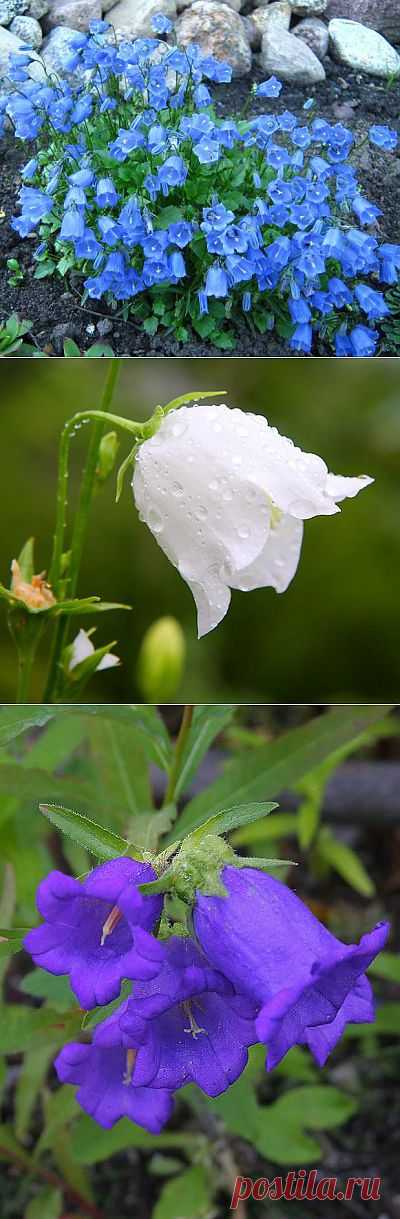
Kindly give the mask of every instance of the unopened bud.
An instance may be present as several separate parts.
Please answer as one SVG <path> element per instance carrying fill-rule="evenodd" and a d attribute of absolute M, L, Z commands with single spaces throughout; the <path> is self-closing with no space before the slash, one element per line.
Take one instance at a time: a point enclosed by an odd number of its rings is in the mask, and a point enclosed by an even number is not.
<path fill-rule="evenodd" d="M 178 622 L 172 617 L 163 617 L 156 621 L 148 630 L 143 639 L 138 659 L 137 678 L 141 692 L 147 702 L 169 702 L 175 696 L 183 675 L 186 651 L 184 634 Z"/>
<path fill-rule="evenodd" d="M 120 442 L 116 432 L 112 431 L 104 435 L 100 443 L 98 461 L 96 471 L 96 475 L 99 482 L 104 482 L 113 470 L 117 456 Z"/>

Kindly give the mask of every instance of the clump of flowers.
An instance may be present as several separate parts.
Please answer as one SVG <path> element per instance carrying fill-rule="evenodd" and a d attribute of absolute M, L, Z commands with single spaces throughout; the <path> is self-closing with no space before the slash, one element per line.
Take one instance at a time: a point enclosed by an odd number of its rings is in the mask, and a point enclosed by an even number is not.
<path fill-rule="evenodd" d="M 10 58 L 17 92 L 0 99 L 0 121 L 11 118 L 17 138 L 36 142 L 37 152 L 24 167 L 20 195 L 21 213 L 11 223 L 23 238 L 38 230 L 37 276 L 73 272 L 81 277 L 85 296 L 134 317 L 150 336 L 165 327 L 183 342 L 189 337 L 189 327 L 220 348 L 234 348 L 237 323 L 245 316 L 250 327 L 263 333 L 275 329 L 289 340 L 291 349 L 309 353 L 315 336 L 333 346 L 338 356 L 374 356 L 380 336 L 375 324 L 390 312 L 382 288 L 397 283 L 400 266 L 400 246 L 379 242 L 373 232 L 380 210 L 363 195 L 350 159 L 355 145 L 352 133 L 344 125 L 313 116 L 313 99 L 305 103 L 303 123 L 288 111 L 221 119 L 215 111 L 208 85 L 231 80 L 231 68 L 193 46 L 183 49 L 162 40 L 173 28 L 164 16 L 153 19 L 156 37 L 117 42 L 107 21 L 93 21 L 89 34 L 74 33 L 67 65 L 75 84 L 46 77 L 31 80 L 33 54 L 28 49 Z M 396 133 L 376 124 L 369 133 L 374 144 L 391 152 L 396 146 Z M 283 86 L 273 77 L 255 89 L 259 97 L 277 98 Z"/>
<path fill-rule="evenodd" d="M 45 922 L 28 933 L 24 943 L 36 963 L 53 974 L 67 975 L 81 1006 L 88 1010 L 119 999 L 123 978 L 135 983 L 129 995 L 96 1025 L 92 1039 L 65 1045 L 55 1061 L 59 1079 L 78 1086 L 77 1101 L 100 1125 L 111 1128 L 123 1115 L 156 1134 L 172 1114 L 174 1092 L 188 1083 L 196 1083 L 209 1097 L 222 1094 L 246 1067 L 248 1047 L 257 1042 L 268 1044 L 267 1069 L 276 1066 L 291 1046 L 305 1043 L 321 1066 L 349 1022 L 371 1022 L 374 1017 L 373 993 L 365 972 L 386 941 L 389 926 L 381 922 L 356 945 L 344 945 L 327 930 L 293 892 L 271 876 L 245 864 L 219 836 L 205 835 L 199 862 L 184 843 L 175 863 L 157 879 L 161 856 L 151 864 L 122 856 L 96 868 L 83 882 L 54 871 L 39 885 L 38 906 Z M 173 919 L 168 911 L 169 888 L 186 905 L 187 921 Z"/>

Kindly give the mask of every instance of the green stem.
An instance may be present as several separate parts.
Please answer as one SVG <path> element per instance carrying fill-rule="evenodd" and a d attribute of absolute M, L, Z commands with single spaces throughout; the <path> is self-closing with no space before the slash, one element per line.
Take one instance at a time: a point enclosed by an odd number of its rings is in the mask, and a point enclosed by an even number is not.
<path fill-rule="evenodd" d="M 178 735 L 176 741 L 173 761 L 169 775 L 168 783 L 163 804 L 165 806 L 173 802 L 177 782 L 179 777 L 182 758 L 187 739 L 192 723 L 194 709 L 193 705 L 185 705 L 183 715 Z"/>
<path fill-rule="evenodd" d="M 28 652 L 18 652 L 18 678 L 16 699 L 16 703 L 25 704 L 29 702 L 29 696 L 30 682 L 35 651 L 33 646 Z"/>

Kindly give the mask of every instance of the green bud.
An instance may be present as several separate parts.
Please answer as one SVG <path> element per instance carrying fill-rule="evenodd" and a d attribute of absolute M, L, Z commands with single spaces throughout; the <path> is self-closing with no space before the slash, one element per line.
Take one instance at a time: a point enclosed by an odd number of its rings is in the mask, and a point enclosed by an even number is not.
<path fill-rule="evenodd" d="M 100 443 L 98 462 L 96 470 L 96 474 L 98 482 L 103 483 L 111 473 L 115 465 L 120 443 L 117 433 L 114 430 L 104 435 Z"/>
<path fill-rule="evenodd" d="M 186 650 L 184 634 L 178 622 L 172 617 L 164 617 L 153 623 L 144 636 L 139 653 L 137 669 L 137 681 L 145 702 L 154 703 L 165 703 L 171 701 L 175 696 L 183 675 Z"/>

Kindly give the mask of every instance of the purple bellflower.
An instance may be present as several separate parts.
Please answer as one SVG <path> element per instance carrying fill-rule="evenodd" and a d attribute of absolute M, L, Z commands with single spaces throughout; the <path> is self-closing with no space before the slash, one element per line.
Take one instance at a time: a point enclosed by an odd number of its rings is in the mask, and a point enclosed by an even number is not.
<path fill-rule="evenodd" d="M 153 1133 L 158 1134 L 171 1115 L 173 1106 L 171 1093 L 163 1089 L 138 1086 L 132 1081 L 135 1053 L 124 1046 L 119 1026 L 119 1011 L 96 1027 L 92 1044 L 70 1043 L 63 1048 L 55 1060 L 55 1065 L 60 1082 L 78 1085 L 77 1100 L 83 1109 L 103 1127 L 110 1128 L 122 1117 L 126 1117 Z"/>
<path fill-rule="evenodd" d="M 192 940 L 184 937 L 172 937 L 166 944 L 166 959 L 153 981 L 135 984 L 134 997 L 127 1001 L 120 1019 L 120 1026 L 126 1045 L 138 1049 L 133 1076 L 134 1084 L 174 1090 L 191 1082 L 196 1083 L 210 1096 L 216 1096 L 225 1091 L 240 1075 L 247 1063 L 247 1048 L 257 1040 L 255 1021 L 257 1006 L 244 995 L 238 995 L 229 981 L 220 973 L 212 968 Z"/>
<path fill-rule="evenodd" d="M 123 978 L 151 978 L 158 970 L 164 955 L 163 946 L 149 933 L 160 917 L 163 900 L 157 896 L 143 896 L 138 892 L 137 884 L 157 878 L 151 865 L 127 858 L 111 860 L 94 869 L 82 883 L 70 876 L 54 870 L 40 884 L 37 895 L 38 910 L 46 922 L 26 935 L 24 945 L 37 965 L 56 975 L 69 974 L 71 987 L 82 1007 L 87 1010 L 118 998 Z"/>
<path fill-rule="evenodd" d="M 371 986 L 365 975 L 365 971 L 385 944 L 389 925 L 381 922 L 356 945 L 344 945 L 331 934 L 293 892 L 271 876 L 250 868 L 238 870 L 226 866 L 221 876 L 227 891 L 227 897 L 198 895 L 194 915 L 195 932 L 213 967 L 222 970 L 238 991 L 248 996 L 261 1007 L 256 1023 L 259 1040 L 268 1044 L 267 1068 L 271 1069 L 278 1064 L 291 1046 L 306 1043 L 321 1067 L 337 1042 L 348 1022 L 360 1023 L 374 1020 L 374 1009 Z"/>

